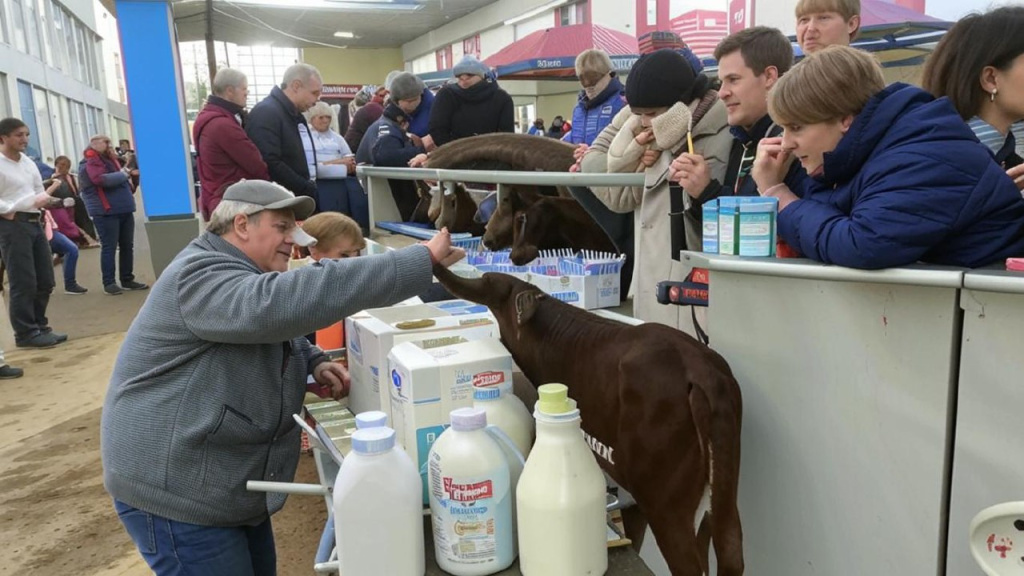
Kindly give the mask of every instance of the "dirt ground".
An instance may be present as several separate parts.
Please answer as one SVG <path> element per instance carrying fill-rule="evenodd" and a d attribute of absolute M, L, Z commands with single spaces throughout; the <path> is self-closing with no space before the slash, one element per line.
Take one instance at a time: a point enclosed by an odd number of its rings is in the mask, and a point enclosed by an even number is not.
<path fill-rule="evenodd" d="M 148 292 L 128 293 L 114 298 L 101 294 L 97 249 L 81 252 L 77 280 L 91 290 L 86 296 L 70 296 L 57 289 L 48 308 L 51 325 L 70 334 L 69 342 L 54 349 L 29 352 L 15 349 L 6 313 L 0 314 L 0 339 L 8 363 L 23 368 L 26 374 L 22 379 L 0 381 L 0 575 L 35 576 L 69 574 L 104 576 L 131 576 L 151 574 L 118 521 L 103 486 L 99 444 L 99 422 L 103 399 L 120 342 Z M 327 512 L 320 497 L 292 496 L 282 512 L 273 517 L 281 576 L 311 576 L 313 560 Z M 145 283 L 154 281 L 144 230 L 140 217 L 137 227 L 136 275 Z M 296 481 L 316 482 L 316 474 L 312 457 L 302 457 Z"/>

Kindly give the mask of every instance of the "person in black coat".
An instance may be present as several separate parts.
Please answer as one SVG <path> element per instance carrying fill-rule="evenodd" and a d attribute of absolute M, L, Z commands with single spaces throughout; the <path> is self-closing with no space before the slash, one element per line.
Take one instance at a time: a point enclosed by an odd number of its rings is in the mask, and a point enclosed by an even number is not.
<path fill-rule="evenodd" d="M 480 134 L 499 132 L 514 132 L 514 107 L 512 97 L 497 85 L 484 64 L 472 56 L 467 56 L 452 69 L 457 82 L 446 86 L 436 95 L 429 119 L 429 133 L 436 147 L 451 141 Z"/>
<path fill-rule="evenodd" d="M 254 106 L 246 121 L 246 132 L 258 149 L 267 165 L 271 179 L 297 195 L 317 198 L 316 175 L 316 158 L 309 127 L 303 113 L 319 100 L 323 82 L 316 67 L 301 63 L 292 65 L 285 71 L 282 87 L 275 86 L 266 98 Z"/>
<path fill-rule="evenodd" d="M 364 142 L 365 145 L 370 138 L 374 138 L 371 151 L 372 162 L 375 166 L 396 167 L 409 167 L 411 160 L 426 152 L 421 143 L 414 142 L 407 134 L 409 126 L 409 112 L 400 107 L 400 103 L 411 102 L 407 100 L 392 102 L 385 109 L 380 119 L 368 129 Z M 419 200 L 414 181 L 389 179 L 391 192 L 403 221 L 411 221 Z M 413 110 L 420 103 L 416 101 L 410 106 Z"/>

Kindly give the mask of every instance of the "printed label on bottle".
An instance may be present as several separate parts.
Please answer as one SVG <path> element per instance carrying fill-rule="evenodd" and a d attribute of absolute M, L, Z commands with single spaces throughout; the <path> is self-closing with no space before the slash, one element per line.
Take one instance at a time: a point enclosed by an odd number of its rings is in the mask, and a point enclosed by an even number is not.
<path fill-rule="evenodd" d="M 442 456 L 436 452 L 430 456 L 430 492 L 434 523 L 434 536 L 438 551 L 442 551 L 449 562 L 472 565 L 496 562 L 507 555 L 512 540 L 509 501 L 510 486 L 508 477 L 498 474 L 494 477 L 485 475 L 459 476 L 444 470 Z"/>

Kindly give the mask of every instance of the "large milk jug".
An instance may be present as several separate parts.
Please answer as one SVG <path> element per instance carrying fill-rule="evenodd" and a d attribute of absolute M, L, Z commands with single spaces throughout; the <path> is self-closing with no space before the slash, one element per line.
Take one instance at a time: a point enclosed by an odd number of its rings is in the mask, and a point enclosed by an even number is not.
<path fill-rule="evenodd" d="M 580 418 L 576 403 L 567 397 L 567 386 L 560 384 L 547 384 L 538 388 L 539 398 L 534 415 L 537 423 L 537 438 L 517 487 L 517 498 L 520 568 L 524 576 L 599 576 L 607 571 L 606 482 L 593 454 L 582 435 Z"/>
<path fill-rule="evenodd" d="M 515 533 L 512 517 L 512 487 L 508 461 L 493 437 L 485 430 L 487 423 L 485 411 L 475 408 L 462 408 L 450 412 L 451 426 L 440 435 L 431 447 L 428 457 L 429 494 L 436 559 L 441 569 L 456 576 L 482 576 L 495 573 L 509 567 L 515 559 L 514 545 Z"/>
<path fill-rule="evenodd" d="M 336 539 L 341 573 L 347 576 L 423 576 L 425 572 L 425 559 L 420 476 L 410 457 L 401 448 L 395 447 L 395 430 L 382 426 L 356 430 L 352 438 L 352 451 L 343 461 L 335 483 L 333 498 Z"/>
<path fill-rule="evenodd" d="M 487 414 L 487 421 L 489 425 L 496 426 L 511 439 L 524 459 L 528 457 L 532 447 L 534 432 L 534 422 L 528 410 L 521 400 L 512 393 L 511 388 L 503 389 L 499 387 L 486 387 L 474 389 L 473 407 L 484 409 Z"/>

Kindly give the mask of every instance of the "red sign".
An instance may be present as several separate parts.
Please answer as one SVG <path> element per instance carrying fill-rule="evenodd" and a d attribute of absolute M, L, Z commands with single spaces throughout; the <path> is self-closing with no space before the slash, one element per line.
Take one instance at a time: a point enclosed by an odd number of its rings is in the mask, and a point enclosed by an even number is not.
<path fill-rule="evenodd" d="M 485 372 L 474 375 L 472 385 L 475 388 L 493 386 L 504 382 L 504 372 L 495 372 Z"/>
<path fill-rule="evenodd" d="M 340 84 L 324 84 L 322 87 L 322 97 L 345 98 L 351 98 L 355 96 L 362 87 L 362 85 Z"/>
<path fill-rule="evenodd" d="M 757 0 L 730 0 L 729 7 L 729 26 L 728 30 L 729 34 L 733 34 L 741 30 L 751 27 L 755 25 L 755 4 Z"/>
<path fill-rule="evenodd" d="M 453 479 L 449 477 L 443 477 L 444 490 L 448 493 L 450 500 L 461 502 L 470 502 L 493 497 L 493 485 L 491 480 L 472 484 L 457 484 L 453 483 Z"/>

